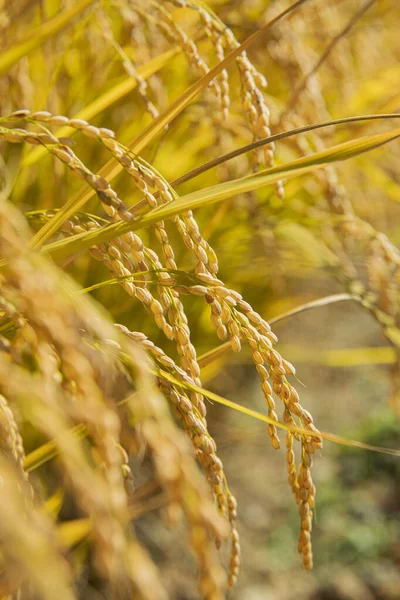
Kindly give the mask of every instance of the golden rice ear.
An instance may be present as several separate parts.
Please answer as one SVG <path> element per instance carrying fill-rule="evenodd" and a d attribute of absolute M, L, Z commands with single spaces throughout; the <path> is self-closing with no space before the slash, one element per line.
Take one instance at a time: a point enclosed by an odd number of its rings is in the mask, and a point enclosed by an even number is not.
<path fill-rule="evenodd" d="M 311 539 L 316 490 L 310 471 L 324 439 L 397 456 L 399 451 L 368 446 L 319 431 L 294 386 L 295 367 L 281 355 L 274 329 L 276 321 L 337 301 L 354 300 L 373 317 L 391 346 L 393 407 L 398 408 L 400 369 L 400 252 L 378 228 L 392 221 L 393 208 L 382 208 L 385 199 L 400 200 L 396 186 L 397 156 L 385 147 L 386 164 L 361 156 L 399 138 L 400 128 L 357 135 L 351 130 L 397 117 L 398 97 L 388 96 L 388 82 L 399 72 L 383 30 L 391 15 L 379 11 L 379 27 L 375 27 L 372 0 L 356 7 L 298 0 L 279 13 L 280 1 L 238 9 L 238 2 L 218 2 L 218 15 L 201 0 L 121 0 L 100 5 L 92 0 L 56 4 L 13 1 L 0 6 L 0 140 L 2 152 L 0 190 L 0 481 L 3 487 L 0 527 L 0 596 L 73 600 L 94 580 L 99 595 L 142 600 L 167 600 L 170 590 L 151 540 L 146 550 L 140 517 L 160 510 L 160 527 L 182 525 L 198 570 L 198 588 L 202 600 L 223 600 L 239 578 L 241 558 L 237 503 L 216 443 L 219 433 L 206 411 L 213 400 L 263 421 L 272 449 L 281 449 L 280 429 L 286 433 L 286 461 L 289 485 L 298 506 L 300 521 L 298 549 L 307 570 L 314 564 Z M 263 415 L 204 389 L 204 367 L 247 350 L 266 405 Z M 298 282 L 323 282 L 331 277 L 343 287 L 343 292 L 315 300 L 301 298 Z M 359 30 L 353 39 L 347 35 L 361 19 L 371 19 L 374 27 Z M 376 62 L 378 86 L 362 84 Z M 330 114 L 348 103 L 345 114 L 364 113 L 332 120 Z M 270 321 L 261 316 L 275 310 L 284 314 Z M 321 36 L 309 43 L 310 23 Z M 337 124 L 342 127 L 339 140 L 334 137 Z M 332 38 L 332 21 L 340 28 Z M 29 149 L 23 154 L 13 152 L 16 147 Z M 296 257 L 294 268 L 286 257 Z"/>
<path fill-rule="evenodd" d="M 96 322 L 96 336 L 129 357 L 130 372 L 138 389 L 134 402 L 127 403 L 134 422 L 139 418 L 141 434 L 154 463 L 156 477 L 167 492 L 170 503 L 181 505 L 193 532 L 193 547 L 202 569 L 200 585 L 217 595 L 222 593 L 224 577 L 211 545 L 214 538 L 227 538 L 227 524 L 215 513 L 205 494 L 204 484 L 182 435 L 171 420 L 161 397 L 147 374 L 147 366 L 135 347 L 123 342 L 119 346 L 105 319 L 101 329 L 102 316 L 71 292 L 66 280 L 40 257 L 25 252 L 16 235 L 18 219 L 16 210 L 8 206 L 0 215 L 0 246 L 8 259 L 3 289 L 5 296 L 12 294 L 18 310 L 36 333 L 34 350 L 39 359 L 40 378 L 34 386 L 21 366 L 14 369 L 12 379 L 17 378 L 17 385 L 7 385 L 5 364 L 0 365 L 1 384 L 25 410 L 25 416 L 44 433 L 55 438 L 63 468 L 71 481 L 79 507 L 94 519 L 91 530 L 96 551 L 96 568 L 115 588 L 125 578 L 147 598 L 165 598 L 160 582 L 158 591 L 152 587 L 151 595 L 145 594 L 136 566 L 125 559 L 133 552 L 142 552 L 143 568 L 152 571 L 151 563 L 145 564 L 146 555 L 126 528 L 128 516 L 123 474 L 127 456 L 120 451 L 119 436 L 120 425 L 115 400 L 107 396 L 111 372 L 106 375 L 105 369 L 111 367 L 112 355 L 101 352 L 96 357 L 84 338 L 93 333 L 93 318 Z M 93 467 L 79 447 L 73 433 L 67 431 L 57 410 L 74 419 L 82 421 L 93 445 L 92 451 Z M 53 389 L 54 398 L 44 393 L 40 407 L 35 394 L 36 405 L 34 410 L 25 404 L 24 389 L 40 390 L 46 384 Z M 4 403 L 3 413 L 13 425 L 10 431 L 10 451 L 21 467 L 23 461 L 10 412 Z M 33 269 L 41 267 L 40 289 Z M 54 351 L 58 361 L 49 365 L 49 353 Z M 204 434 L 204 441 L 209 443 L 212 453 L 215 448 L 210 437 Z M 154 347 L 156 355 L 163 357 L 162 352 Z M 91 368 L 86 360 L 90 354 L 92 363 Z M 107 386 L 105 390 L 98 386 L 103 381 Z M 216 457 L 213 464 L 222 469 Z M 199 420 L 198 425 L 203 433 L 204 427 Z M 110 338 L 103 338 L 107 330 Z M 112 531 L 112 540 L 106 533 Z"/>

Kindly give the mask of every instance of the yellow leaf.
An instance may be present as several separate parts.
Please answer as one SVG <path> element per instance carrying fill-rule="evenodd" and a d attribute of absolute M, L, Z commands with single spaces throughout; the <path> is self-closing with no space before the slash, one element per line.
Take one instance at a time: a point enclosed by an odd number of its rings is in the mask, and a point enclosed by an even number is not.
<path fill-rule="evenodd" d="M 45 249 L 54 259 L 59 260 L 97 244 L 105 242 L 127 232 L 143 228 L 182 213 L 222 201 L 235 195 L 255 190 L 272 184 L 281 179 L 303 175 L 324 167 L 331 163 L 342 161 L 379 147 L 395 139 L 400 137 L 400 128 L 387 132 L 364 137 L 339 144 L 328 149 L 305 157 L 234 180 L 216 185 L 190 193 L 174 200 L 168 204 L 161 206 L 138 218 L 133 223 L 129 223 L 121 221 L 93 231 L 84 233 L 46 245 Z"/>
<path fill-rule="evenodd" d="M 80 519 L 77 519 L 59 524 L 57 528 L 57 536 L 59 541 L 64 548 L 69 548 L 77 544 L 87 537 L 90 533 L 92 528 L 91 520 L 88 518 L 84 518 Z"/>

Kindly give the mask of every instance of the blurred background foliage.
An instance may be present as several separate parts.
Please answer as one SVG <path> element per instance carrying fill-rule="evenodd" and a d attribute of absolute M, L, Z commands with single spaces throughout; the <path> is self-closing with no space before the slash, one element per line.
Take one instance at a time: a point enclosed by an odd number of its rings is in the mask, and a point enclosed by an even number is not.
<path fill-rule="evenodd" d="M 303 401 L 319 428 L 374 445 L 399 448 L 399 338 L 394 332 L 399 324 L 399 269 L 387 270 L 376 243 L 376 232 L 383 232 L 394 246 L 400 244 L 399 142 L 394 143 L 335 166 L 335 170 L 292 179 L 285 183 L 285 198 L 278 197 L 272 185 L 195 212 L 202 232 L 219 256 L 221 280 L 244 297 L 267 320 L 313 300 L 338 293 L 368 294 L 372 304 L 388 315 L 389 325 L 358 302 L 346 301 L 314 309 L 279 321 L 275 327 L 281 353 L 296 365 Z M 397 600 L 400 596 L 399 459 L 326 443 L 321 457 L 316 459 L 315 476 L 318 491 L 314 532 L 315 569 L 312 573 L 303 572 L 296 552 L 297 510 L 287 490 L 284 455 L 271 451 L 264 426 L 226 408 L 209 405 L 209 423 L 239 505 L 238 527 L 243 541 L 243 567 L 237 588 L 228 595 L 233 600 Z M 164 7 L 194 41 L 209 66 L 216 64 L 215 52 L 196 11 L 174 3 L 116 0 L 15 0 L 0 2 L 0 109 L 2 117 L 21 107 L 86 119 L 97 126 L 115 130 L 118 140 L 125 144 L 151 122 L 147 101 L 162 111 L 198 77 L 179 47 L 159 33 L 156 17 Z M 358 115 L 396 112 L 400 107 L 400 47 L 398 31 L 400 8 L 397 0 L 362 2 L 358 0 L 310 0 L 275 26 L 248 51 L 252 62 L 269 81 L 265 93 L 273 133 L 323 120 Z M 241 106 L 238 74 L 230 67 L 231 106 L 228 118 L 223 121 L 211 90 L 205 90 L 142 154 L 170 181 L 221 154 L 253 141 Z M 29 215 L 32 228 L 37 231 L 45 220 L 36 211 L 59 209 L 82 185 L 42 147 L 1 144 L 2 160 L 7 166 L 12 202 Z M 137 520 L 138 535 L 149 547 L 175 600 L 197 599 L 191 578 L 179 566 L 187 562 L 185 546 L 163 525 L 157 509 Z M 237 402 L 262 412 L 265 405 L 246 349 L 240 354 L 227 353 L 203 369 L 203 385 Z M 277 165 L 362 135 L 383 132 L 397 125 L 384 121 L 339 126 L 277 142 L 275 157 Z M 164 339 L 148 313 L 118 285 L 108 285 L 93 291 L 92 296 L 110 312 L 113 320 L 144 333 L 176 360 L 175 346 Z M 289 4 L 282 0 L 208 0 L 208 4 L 241 42 Z M 183 300 L 196 349 L 201 355 L 218 345 L 204 302 L 192 297 Z M 253 156 L 247 153 L 176 188 L 182 194 L 252 172 Z M 104 266 L 83 252 L 65 268 L 84 288 L 111 278 Z M 83 142 L 80 131 L 68 131 L 80 159 L 95 173 L 109 159 L 103 146 Z M 129 207 L 142 198 L 125 173 L 117 179 L 114 187 Z M 195 263 L 171 229 L 170 235 L 180 270 L 192 271 Z M 141 73 L 148 85 L 145 98 L 138 90 L 136 75 Z M 152 232 L 143 229 L 142 240 L 151 247 L 157 243 Z M 34 431 L 25 435 L 27 450 L 38 446 Z M 92 198 L 85 207 L 86 213 L 98 213 L 98 198 Z M 71 11 L 66 23 L 57 24 L 56 17 Z M 44 24 L 56 23 L 48 34 Z M 20 55 L 9 53 L 21 47 Z"/>

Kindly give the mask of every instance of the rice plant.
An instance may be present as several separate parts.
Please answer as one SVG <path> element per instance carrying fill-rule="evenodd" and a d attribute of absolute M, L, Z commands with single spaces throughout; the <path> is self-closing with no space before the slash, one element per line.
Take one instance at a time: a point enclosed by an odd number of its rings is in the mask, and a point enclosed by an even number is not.
<path fill-rule="evenodd" d="M 398 237 L 393 223 L 399 198 L 397 170 L 400 96 L 388 83 L 398 76 L 399 44 L 392 26 L 397 2 L 349 2 L 260 0 L 252 3 L 189 0 L 7 0 L 0 4 L 0 310 L 0 398 L 2 517 L 0 521 L 1 557 L 0 594 L 1 598 L 87 599 L 91 588 L 102 598 L 162 600 L 171 596 L 152 551 L 137 532 L 136 524 L 143 515 L 160 510 L 167 525 L 179 528 L 196 563 L 199 597 L 209 600 L 225 599 L 240 574 L 241 554 L 235 495 L 208 426 L 208 402 L 220 403 L 264 422 L 271 451 L 286 447 L 288 482 L 299 511 L 298 551 L 306 570 L 314 566 L 311 537 L 316 491 L 312 478 L 313 460 L 318 460 L 324 440 L 353 443 L 320 431 L 307 407 L 307 391 L 300 393 L 294 366 L 277 350 L 278 339 L 265 316 L 270 300 L 288 301 L 295 275 L 335 281 L 337 293 L 324 298 L 297 299 L 281 318 L 333 302 L 353 300 L 374 317 L 393 351 L 391 408 L 397 411 L 400 385 L 400 251 L 383 231 Z M 252 411 L 207 389 L 203 373 L 242 351 L 251 357 L 265 401 L 265 413 Z"/>

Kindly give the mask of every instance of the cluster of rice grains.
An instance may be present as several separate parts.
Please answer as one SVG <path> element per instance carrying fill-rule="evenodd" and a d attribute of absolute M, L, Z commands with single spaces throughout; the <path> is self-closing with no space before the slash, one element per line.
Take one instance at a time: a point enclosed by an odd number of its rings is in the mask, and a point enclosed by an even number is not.
<path fill-rule="evenodd" d="M 193 253 L 197 261 L 195 272 L 198 285 L 179 286 L 163 268 L 176 271 L 177 267 L 164 222 L 156 223 L 156 236 L 161 246 L 161 257 L 152 249 L 144 245 L 140 237 L 132 232 L 90 249 L 93 257 L 103 262 L 113 275 L 122 278 L 121 285 L 132 296 L 136 297 L 154 316 L 155 322 L 168 339 L 175 339 L 181 364 L 181 375 L 186 372 L 196 386 L 201 386 L 200 371 L 180 295 L 194 295 L 204 297 L 211 310 L 211 321 L 220 340 L 229 339 L 233 351 L 239 352 L 243 341 L 249 345 L 261 381 L 270 419 L 277 422 L 273 392 L 280 398 L 284 406 L 283 420 L 287 425 L 296 426 L 293 415 L 299 419 L 298 424 L 313 432 L 318 433 L 308 412 L 303 410 L 299 403 L 298 394 L 285 378 L 287 374 L 294 375 L 294 369 L 272 346 L 277 340 L 270 327 L 237 292 L 229 289 L 217 278 L 218 264 L 215 253 L 202 236 L 192 212 L 172 218 L 186 246 Z M 113 131 L 96 128 L 83 121 L 53 115 L 44 111 L 36 113 L 20 110 L 10 115 L 9 120 L 27 120 L 34 123 L 65 124 L 78 129 L 88 136 L 97 138 L 110 149 L 113 155 L 131 176 L 151 208 L 171 201 L 173 191 L 165 180 L 143 161 L 130 157 L 116 139 Z M 206 411 L 203 396 L 195 391 L 190 394 L 190 401 L 197 414 L 180 409 L 179 403 L 183 396 L 164 383 L 162 389 L 174 403 L 193 442 L 200 464 L 211 467 L 209 475 L 216 501 L 222 513 L 227 513 L 232 524 L 234 540 L 232 551 L 230 582 L 234 582 L 238 566 L 238 539 L 234 524 L 234 500 L 229 492 L 224 490 L 225 482 L 221 463 L 215 455 L 215 444 L 208 434 L 202 437 L 199 432 L 207 431 L 205 419 Z M 42 143 L 74 173 L 87 182 L 97 193 L 107 214 L 114 220 L 134 221 L 134 215 L 119 198 L 105 179 L 90 172 L 77 158 L 72 150 L 48 133 L 36 133 L 17 128 L 9 130 L 3 127 L 0 131 L 0 136 L 11 142 Z M 101 227 L 95 216 L 85 221 L 77 215 L 60 227 L 64 234 L 76 234 Z M 302 437 L 302 454 L 301 473 L 309 471 L 312 453 L 321 445 L 319 437 Z M 294 475 L 292 454 L 289 453 L 290 482 L 298 501 L 312 505 L 313 489 L 311 484 L 309 496 L 301 492 Z M 142 277 L 149 271 L 155 271 L 158 282 L 156 298 Z M 277 450 L 280 445 L 275 425 L 269 424 L 268 431 L 272 445 Z M 311 552 L 309 543 L 305 546 L 300 544 L 306 566 L 311 566 Z M 302 528 L 307 524 L 309 534 L 311 522 L 302 518 Z M 142 273 L 136 279 L 131 275 Z"/>
<path fill-rule="evenodd" d="M 154 467 L 154 475 L 165 490 L 170 510 L 177 506 L 187 519 L 193 548 L 200 567 L 200 585 L 204 598 L 223 598 L 224 575 L 213 549 L 212 539 L 226 540 L 227 526 L 208 499 L 204 482 L 197 469 L 186 441 L 171 419 L 164 403 L 147 371 L 146 361 L 137 347 L 124 337 L 117 336 L 114 329 L 86 300 L 78 299 L 73 284 L 40 257 L 26 252 L 27 231 L 20 215 L 5 203 L 0 214 L 0 247 L 7 264 L 2 283 L 2 309 L 17 330 L 10 340 L 3 336 L 0 369 L 2 446 L 15 471 L 12 480 L 16 479 L 21 491 L 28 485 L 24 467 L 23 446 L 16 422 L 6 398 L 14 404 L 21 416 L 46 438 L 55 440 L 61 471 L 67 479 L 66 489 L 74 498 L 82 515 L 90 516 L 90 530 L 93 542 L 95 568 L 108 584 L 111 592 L 130 595 L 134 589 L 141 599 L 167 598 L 167 594 L 154 566 L 128 525 L 130 519 L 129 502 L 125 480 L 130 473 L 122 443 L 122 421 L 116 405 L 115 384 L 119 371 L 115 349 L 124 354 L 125 378 L 128 394 L 123 398 L 132 420 L 138 423 L 141 440 L 146 446 Z M 71 577 L 56 550 L 62 551 L 57 544 L 51 557 L 63 574 L 57 592 L 49 585 L 44 592 L 31 577 L 32 556 L 22 553 L 21 531 L 15 531 L 13 538 L 2 519 L 1 534 L 11 545 L 4 550 L 11 575 L 19 565 L 17 585 L 31 585 L 46 598 L 74 598 L 68 584 Z M 57 539 L 57 531 L 48 522 L 46 539 L 42 526 L 31 535 L 41 538 L 31 541 L 39 544 L 44 536 L 46 552 L 39 552 L 34 562 L 36 573 L 46 573 L 47 548 L 52 538 Z M 77 440 L 71 427 L 83 423 L 90 440 L 90 451 Z M 24 511 L 28 520 L 34 508 L 27 502 Z"/>
<path fill-rule="evenodd" d="M 185 247 L 185 264 L 194 263 L 194 272 L 180 271 L 175 237 L 162 219 L 153 226 L 155 238 L 131 231 L 90 248 L 90 255 L 105 267 L 132 299 L 132 307 L 139 312 L 139 302 L 166 339 L 166 349 L 176 344 L 176 362 L 141 331 L 131 331 L 124 325 L 112 324 L 87 297 L 78 294 L 78 286 L 45 258 L 26 250 L 30 234 L 20 212 L 4 202 L 0 211 L 0 252 L 4 262 L 0 276 L 0 422 L 1 448 L 7 462 L 1 469 L 11 483 L 6 514 L 12 519 L 15 490 L 28 490 L 22 509 L 36 561 L 32 567 L 30 552 L 23 553 L 23 532 L 0 522 L 0 533 L 5 563 L 10 566 L 7 593 L 32 590 L 43 598 L 73 598 L 80 595 L 85 575 L 71 553 L 71 561 L 66 561 L 57 519 L 44 516 L 40 501 L 45 483 L 28 478 L 20 425 L 33 427 L 42 440 L 56 440 L 44 462 L 58 453 L 56 479 L 75 506 L 75 514 L 90 517 L 91 561 L 94 572 L 105 581 L 112 597 L 164 600 L 169 595 L 152 559 L 136 535 L 132 518 L 136 473 L 129 470 L 129 457 L 145 452 L 155 482 L 162 490 L 168 521 L 186 520 L 190 545 L 198 565 L 200 594 L 206 600 L 221 600 L 236 582 L 240 565 L 240 543 L 236 524 L 236 501 L 229 488 L 215 442 L 209 432 L 199 364 L 182 298 L 197 296 L 206 302 L 217 337 L 237 353 L 247 344 L 258 373 L 270 421 L 267 429 L 272 447 L 279 450 L 278 425 L 286 429 L 287 476 L 299 509 L 301 523 L 298 546 L 305 568 L 312 568 L 311 534 L 315 489 L 310 472 L 314 455 L 323 445 L 310 413 L 300 405 L 298 393 L 288 380 L 296 371 L 275 349 L 276 337 L 269 325 L 244 298 L 221 281 L 216 253 L 203 236 L 190 210 L 170 219 Z M 58 238 L 99 231 L 103 226 L 119 222 L 134 223 L 137 215 L 171 202 L 177 197 L 176 191 L 152 165 L 120 143 L 112 129 L 44 110 L 13 109 L 5 100 L 0 121 L 0 142 L 41 146 L 74 176 L 84 181 L 101 202 L 102 214 L 72 213 L 57 229 Z M 120 17 L 140 60 L 149 60 L 149 30 L 158 52 L 177 45 L 197 76 L 207 74 L 210 68 L 199 47 L 207 37 L 217 63 L 239 45 L 233 34 L 202 2 L 181 0 L 137 2 L 113 1 L 109 4 Z M 376 293 L 363 296 L 364 305 L 390 329 L 381 312 L 384 304 L 397 318 L 399 308 L 387 283 L 398 279 L 400 258 L 386 238 L 368 230 L 369 280 Z M 243 52 L 236 60 L 243 109 L 241 118 L 256 141 L 270 135 L 270 116 L 263 92 L 265 80 Z M 131 208 L 106 178 L 94 172 L 75 152 L 75 143 L 51 130 L 59 126 L 81 131 L 80 146 L 99 143 L 141 197 Z M 151 119 L 159 115 L 157 83 L 148 84 L 115 32 L 105 7 L 93 15 L 103 43 L 117 54 L 126 74 L 135 80 L 142 107 Z M 232 92 L 227 70 L 209 83 L 215 132 L 229 130 Z M 349 215 L 349 207 L 331 169 L 321 176 L 332 213 Z M 274 164 L 274 146 L 270 144 L 252 154 L 252 169 Z M 309 109 L 325 117 L 322 93 L 314 84 Z M 181 11 L 196 23 L 197 35 L 189 35 L 175 15 Z M 44 209 L 25 215 L 46 225 L 58 212 Z M 270 52 L 278 63 L 289 59 L 277 42 Z M 36 576 L 51 564 L 54 576 L 46 585 Z M 226 570 L 219 550 L 227 542 L 231 548 Z M 306 56 L 285 66 L 289 72 L 307 64 Z M 343 234 L 356 221 L 348 219 L 339 231 Z M 181 428 L 172 420 L 166 400 L 170 403 Z M 287 29 L 280 38 L 298 43 Z M 282 183 L 278 182 L 275 193 L 283 199 Z M 301 57 L 306 51 L 299 46 L 292 56 Z M 311 143 L 320 148 L 323 141 L 314 137 Z M 288 114 L 278 124 L 288 126 Z M 310 152 L 306 142 L 300 153 Z"/>

